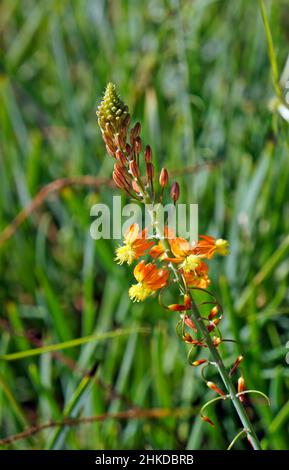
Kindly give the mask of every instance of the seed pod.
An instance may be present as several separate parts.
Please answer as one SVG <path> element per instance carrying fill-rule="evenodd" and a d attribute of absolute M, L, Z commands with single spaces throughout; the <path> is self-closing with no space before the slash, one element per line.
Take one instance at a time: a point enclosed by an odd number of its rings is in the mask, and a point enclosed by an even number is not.
<path fill-rule="evenodd" d="M 178 199 L 179 199 L 180 191 L 179 184 L 176 182 L 174 182 L 171 187 L 170 194 L 170 195 L 173 200 L 175 204 Z"/>
<path fill-rule="evenodd" d="M 163 188 L 167 186 L 168 184 L 168 173 L 166 169 L 167 168 L 162 168 L 159 179 L 160 186 Z"/>
<path fill-rule="evenodd" d="M 140 176 L 140 170 L 138 165 L 136 161 L 135 160 L 131 160 L 129 164 L 131 174 L 136 178 L 139 178 Z"/>
<path fill-rule="evenodd" d="M 152 151 L 150 145 L 146 145 L 144 153 L 145 160 L 147 163 L 151 162 L 152 158 Z"/>

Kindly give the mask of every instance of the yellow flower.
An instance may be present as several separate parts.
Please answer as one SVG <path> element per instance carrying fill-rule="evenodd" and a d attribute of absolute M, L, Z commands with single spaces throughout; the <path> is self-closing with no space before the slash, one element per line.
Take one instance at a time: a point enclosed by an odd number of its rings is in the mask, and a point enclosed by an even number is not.
<path fill-rule="evenodd" d="M 134 275 L 138 283 L 131 286 L 129 290 L 129 295 L 130 299 L 136 302 L 144 301 L 145 299 L 159 289 L 165 286 L 166 283 L 169 276 L 169 272 L 167 269 L 157 268 L 156 264 L 150 263 L 146 264 L 143 260 L 134 268 Z"/>
<path fill-rule="evenodd" d="M 139 232 L 139 228 L 138 224 L 132 224 L 127 231 L 124 238 L 124 245 L 120 246 L 116 249 L 116 260 L 118 264 L 122 264 L 126 262 L 129 266 L 136 259 L 143 255 L 146 250 L 151 247 L 155 243 L 152 241 L 148 241 L 146 237 L 147 237 L 147 229 L 142 230 L 144 231 Z"/>

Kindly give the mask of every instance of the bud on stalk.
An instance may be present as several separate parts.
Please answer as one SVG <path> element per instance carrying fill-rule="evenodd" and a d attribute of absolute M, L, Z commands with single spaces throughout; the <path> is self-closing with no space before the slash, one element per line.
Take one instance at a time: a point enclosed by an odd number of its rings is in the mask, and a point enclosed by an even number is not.
<path fill-rule="evenodd" d="M 142 142 L 140 137 L 138 136 L 137 136 L 134 141 L 134 150 L 136 154 L 140 154 L 142 147 Z"/>
<path fill-rule="evenodd" d="M 217 393 L 221 396 L 225 396 L 225 393 L 218 387 L 217 386 L 215 383 L 208 381 L 207 384 L 208 387 Z"/>
<path fill-rule="evenodd" d="M 127 160 L 123 152 L 119 149 L 118 149 L 115 154 L 116 158 L 121 165 L 124 166 L 126 165 L 127 161 Z"/>
<path fill-rule="evenodd" d="M 170 195 L 173 200 L 175 204 L 178 199 L 179 199 L 180 191 L 179 184 L 176 182 L 174 182 L 171 187 L 170 194 Z"/>
<path fill-rule="evenodd" d="M 131 160 L 129 163 L 129 166 L 131 174 L 136 178 L 139 178 L 140 176 L 140 170 L 138 165 L 136 161 L 135 160 Z"/>
<path fill-rule="evenodd" d="M 167 186 L 168 184 L 168 173 L 166 169 L 167 168 L 162 168 L 159 179 L 160 186 L 163 188 Z"/>
<path fill-rule="evenodd" d="M 152 158 L 152 151 L 150 145 L 146 145 L 144 153 L 145 160 L 147 163 L 151 162 Z"/>

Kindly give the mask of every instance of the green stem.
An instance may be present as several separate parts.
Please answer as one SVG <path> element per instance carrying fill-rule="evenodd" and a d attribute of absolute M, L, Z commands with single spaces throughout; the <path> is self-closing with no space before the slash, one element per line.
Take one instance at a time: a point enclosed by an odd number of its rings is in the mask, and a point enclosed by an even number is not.
<path fill-rule="evenodd" d="M 192 315 L 197 328 L 201 335 L 202 335 L 214 361 L 220 375 L 224 383 L 245 431 L 253 446 L 254 450 L 262 450 L 260 443 L 244 407 L 237 395 L 236 390 L 227 370 L 219 353 L 212 341 L 211 337 L 203 320 L 196 304 L 191 294 L 190 294 L 192 305 Z M 159 237 L 162 238 L 166 251 L 170 254 L 170 246 L 168 240 L 160 232 L 156 224 L 156 215 L 153 210 L 152 214 L 150 211 L 152 222 L 155 227 Z M 187 289 L 183 279 L 179 277 L 179 274 L 174 266 L 171 264 L 169 265 L 172 270 L 180 288 L 180 291 L 184 293 Z M 152 202 L 147 194 L 143 194 L 144 202 L 147 203 L 152 204 Z"/>
<path fill-rule="evenodd" d="M 218 351 L 215 347 L 212 341 L 211 337 L 203 320 L 201 317 L 199 310 L 194 300 L 191 295 L 192 305 L 192 316 L 196 325 L 196 326 L 203 337 L 214 361 L 220 375 L 227 390 L 229 394 L 233 404 L 242 424 L 252 445 L 255 450 L 261 450 L 261 446 L 257 436 L 255 432 L 251 422 L 243 405 L 239 399 L 233 383 Z"/>

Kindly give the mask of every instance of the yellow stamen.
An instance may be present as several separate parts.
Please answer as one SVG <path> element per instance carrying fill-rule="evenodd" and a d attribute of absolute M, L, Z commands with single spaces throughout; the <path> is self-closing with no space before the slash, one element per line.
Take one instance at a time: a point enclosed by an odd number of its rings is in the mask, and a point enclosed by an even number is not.
<path fill-rule="evenodd" d="M 130 287 L 129 292 L 129 296 L 130 298 L 133 302 L 137 302 L 144 301 L 147 297 L 153 293 L 153 291 L 145 286 L 143 283 L 139 282 L 138 284 L 135 284 Z"/>
<path fill-rule="evenodd" d="M 186 257 L 181 266 L 183 270 L 185 273 L 194 272 L 196 268 L 197 268 L 201 261 L 200 257 L 199 257 L 195 255 L 190 255 Z"/>
<path fill-rule="evenodd" d="M 131 244 L 127 243 L 126 245 L 120 246 L 116 249 L 116 256 L 115 261 L 116 259 L 117 263 L 121 265 L 126 262 L 129 265 L 131 265 L 135 258 L 135 252 Z"/>
<path fill-rule="evenodd" d="M 229 252 L 229 244 L 227 240 L 221 239 L 217 239 L 215 243 L 216 249 L 216 253 L 220 254 L 222 256 L 227 256 Z"/>

